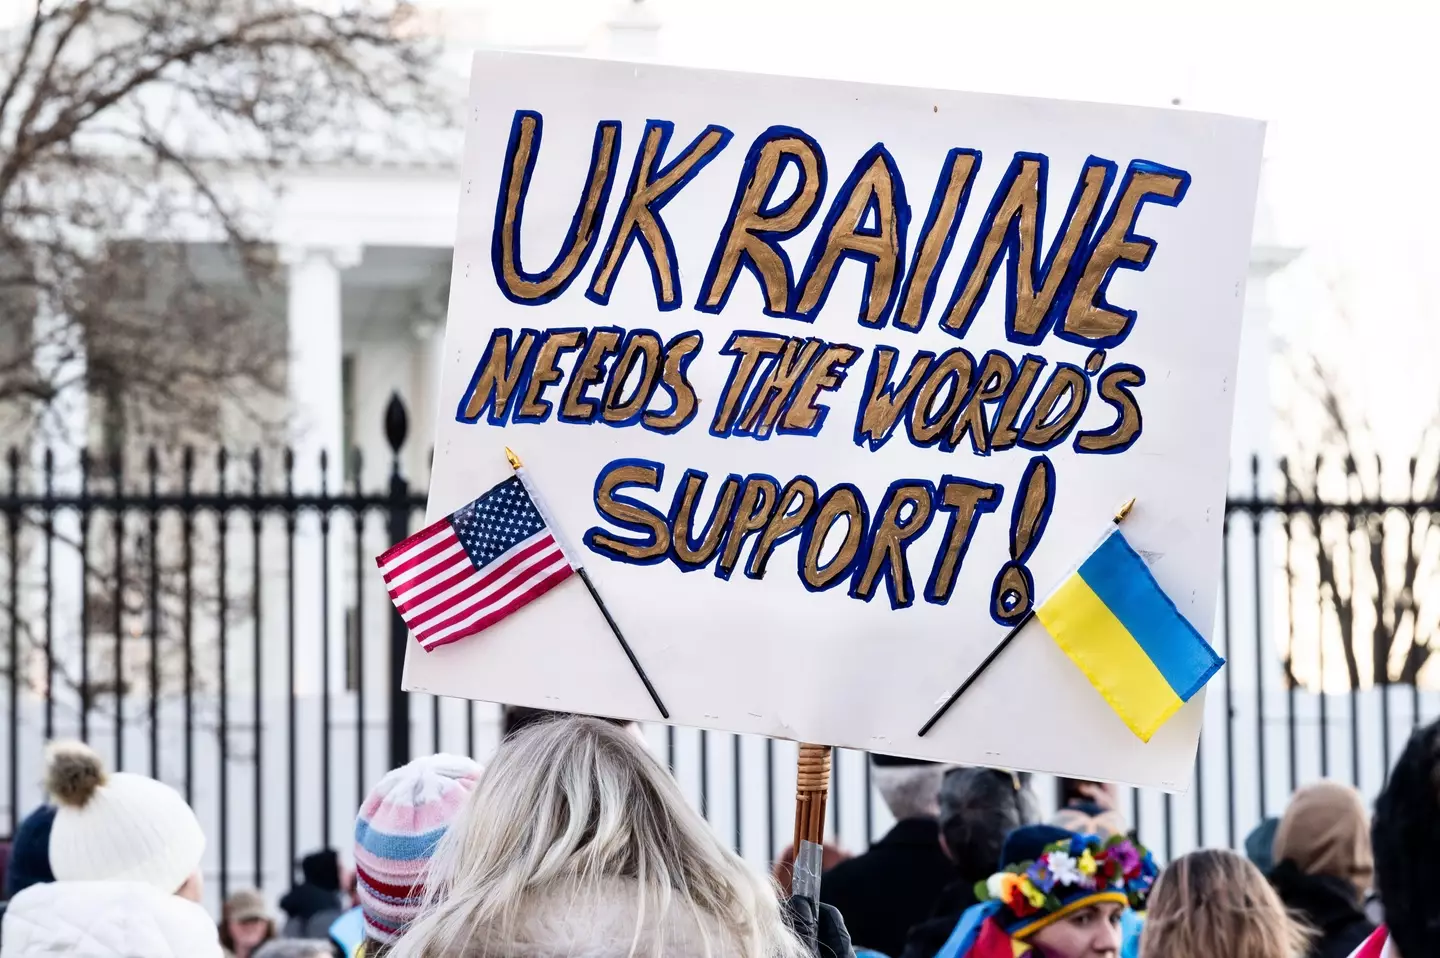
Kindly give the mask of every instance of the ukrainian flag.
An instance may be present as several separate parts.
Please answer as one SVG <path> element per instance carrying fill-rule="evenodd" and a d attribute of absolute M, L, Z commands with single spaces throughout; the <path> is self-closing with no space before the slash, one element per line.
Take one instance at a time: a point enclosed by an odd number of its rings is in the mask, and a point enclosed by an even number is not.
<path fill-rule="evenodd" d="M 1130 546 L 1117 527 L 1111 530 L 1088 558 L 1035 611 L 1048 632 L 1137 736 L 1148 742 L 1155 732 L 1207 683 L 1224 662 L 1159 587 L 1142 557 Z"/>

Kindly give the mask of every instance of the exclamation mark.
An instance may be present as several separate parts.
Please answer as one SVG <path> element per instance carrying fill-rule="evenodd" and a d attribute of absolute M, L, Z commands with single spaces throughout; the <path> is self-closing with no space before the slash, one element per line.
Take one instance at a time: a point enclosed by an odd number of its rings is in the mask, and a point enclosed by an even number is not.
<path fill-rule="evenodd" d="M 996 576 L 992 594 L 992 616 L 999 624 L 1014 625 L 1031 610 L 1034 597 L 1033 578 L 1025 563 L 1032 554 L 1047 524 L 1054 502 L 1055 483 L 1053 467 L 1046 456 L 1036 456 L 1031 459 L 1023 476 L 1013 509 L 1010 537 L 1011 560 L 1004 565 Z"/>

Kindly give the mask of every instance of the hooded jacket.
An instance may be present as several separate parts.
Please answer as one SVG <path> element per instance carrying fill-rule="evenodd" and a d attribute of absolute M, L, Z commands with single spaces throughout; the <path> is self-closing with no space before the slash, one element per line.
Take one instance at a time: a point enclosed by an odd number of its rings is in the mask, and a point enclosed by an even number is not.
<path fill-rule="evenodd" d="M 13 898 L 5 912 L 3 930 L 4 958 L 170 958 L 222 958 L 216 925 L 202 906 L 139 882 L 91 882 L 73 881 L 34 885 Z"/>
<path fill-rule="evenodd" d="M 1286 907 L 1302 916 L 1307 923 L 1320 934 L 1309 951 L 1310 958 L 1347 958 L 1376 928 L 1365 915 L 1360 898 L 1352 883 L 1342 879 L 1326 875 L 1309 875 L 1300 871 L 1293 861 L 1287 859 L 1273 869 L 1269 879 Z"/>

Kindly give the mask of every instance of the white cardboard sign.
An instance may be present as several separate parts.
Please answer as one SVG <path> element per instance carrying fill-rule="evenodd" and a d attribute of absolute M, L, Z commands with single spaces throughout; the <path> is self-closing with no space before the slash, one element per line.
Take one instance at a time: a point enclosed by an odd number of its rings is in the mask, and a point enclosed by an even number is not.
<path fill-rule="evenodd" d="M 1080 560 L 1121 501 L 1139 499 L 1125 530 L 1183 613 L 1209 637 L 1214 621 L 1234 373 L 1263 127 L 1255 121 L 1194 113 L 485 52 L 474 61 L 429 517 L 451 513 L 510 474 L 504 447 L 514 448 L 677 723 L 908 755 L 1185 789 L 1204 708 L 1198 695 L 1147 744 L 1137 739 L 1039 625 L 1029 627 L 926 737 L 918 728 L 1023 613 Z M 484 633 L 428 653 L 410 646 L 404 680 L 407 690 L 646 720 L 660 717 L 582 582 L 575 577 Z"/>

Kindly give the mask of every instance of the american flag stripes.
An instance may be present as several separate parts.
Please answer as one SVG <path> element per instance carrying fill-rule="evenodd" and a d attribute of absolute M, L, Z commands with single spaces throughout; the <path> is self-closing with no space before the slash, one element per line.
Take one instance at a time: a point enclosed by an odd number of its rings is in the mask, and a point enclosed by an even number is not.
<path fill-rule="evenodd" d="M 547 592 L 574 572 L 560 545 L 519 478 L 511 476 L 463 508 L 406 539 L 376 559 L 390 596 L 406 625 L 426 651 L 477 634 Z"/>

